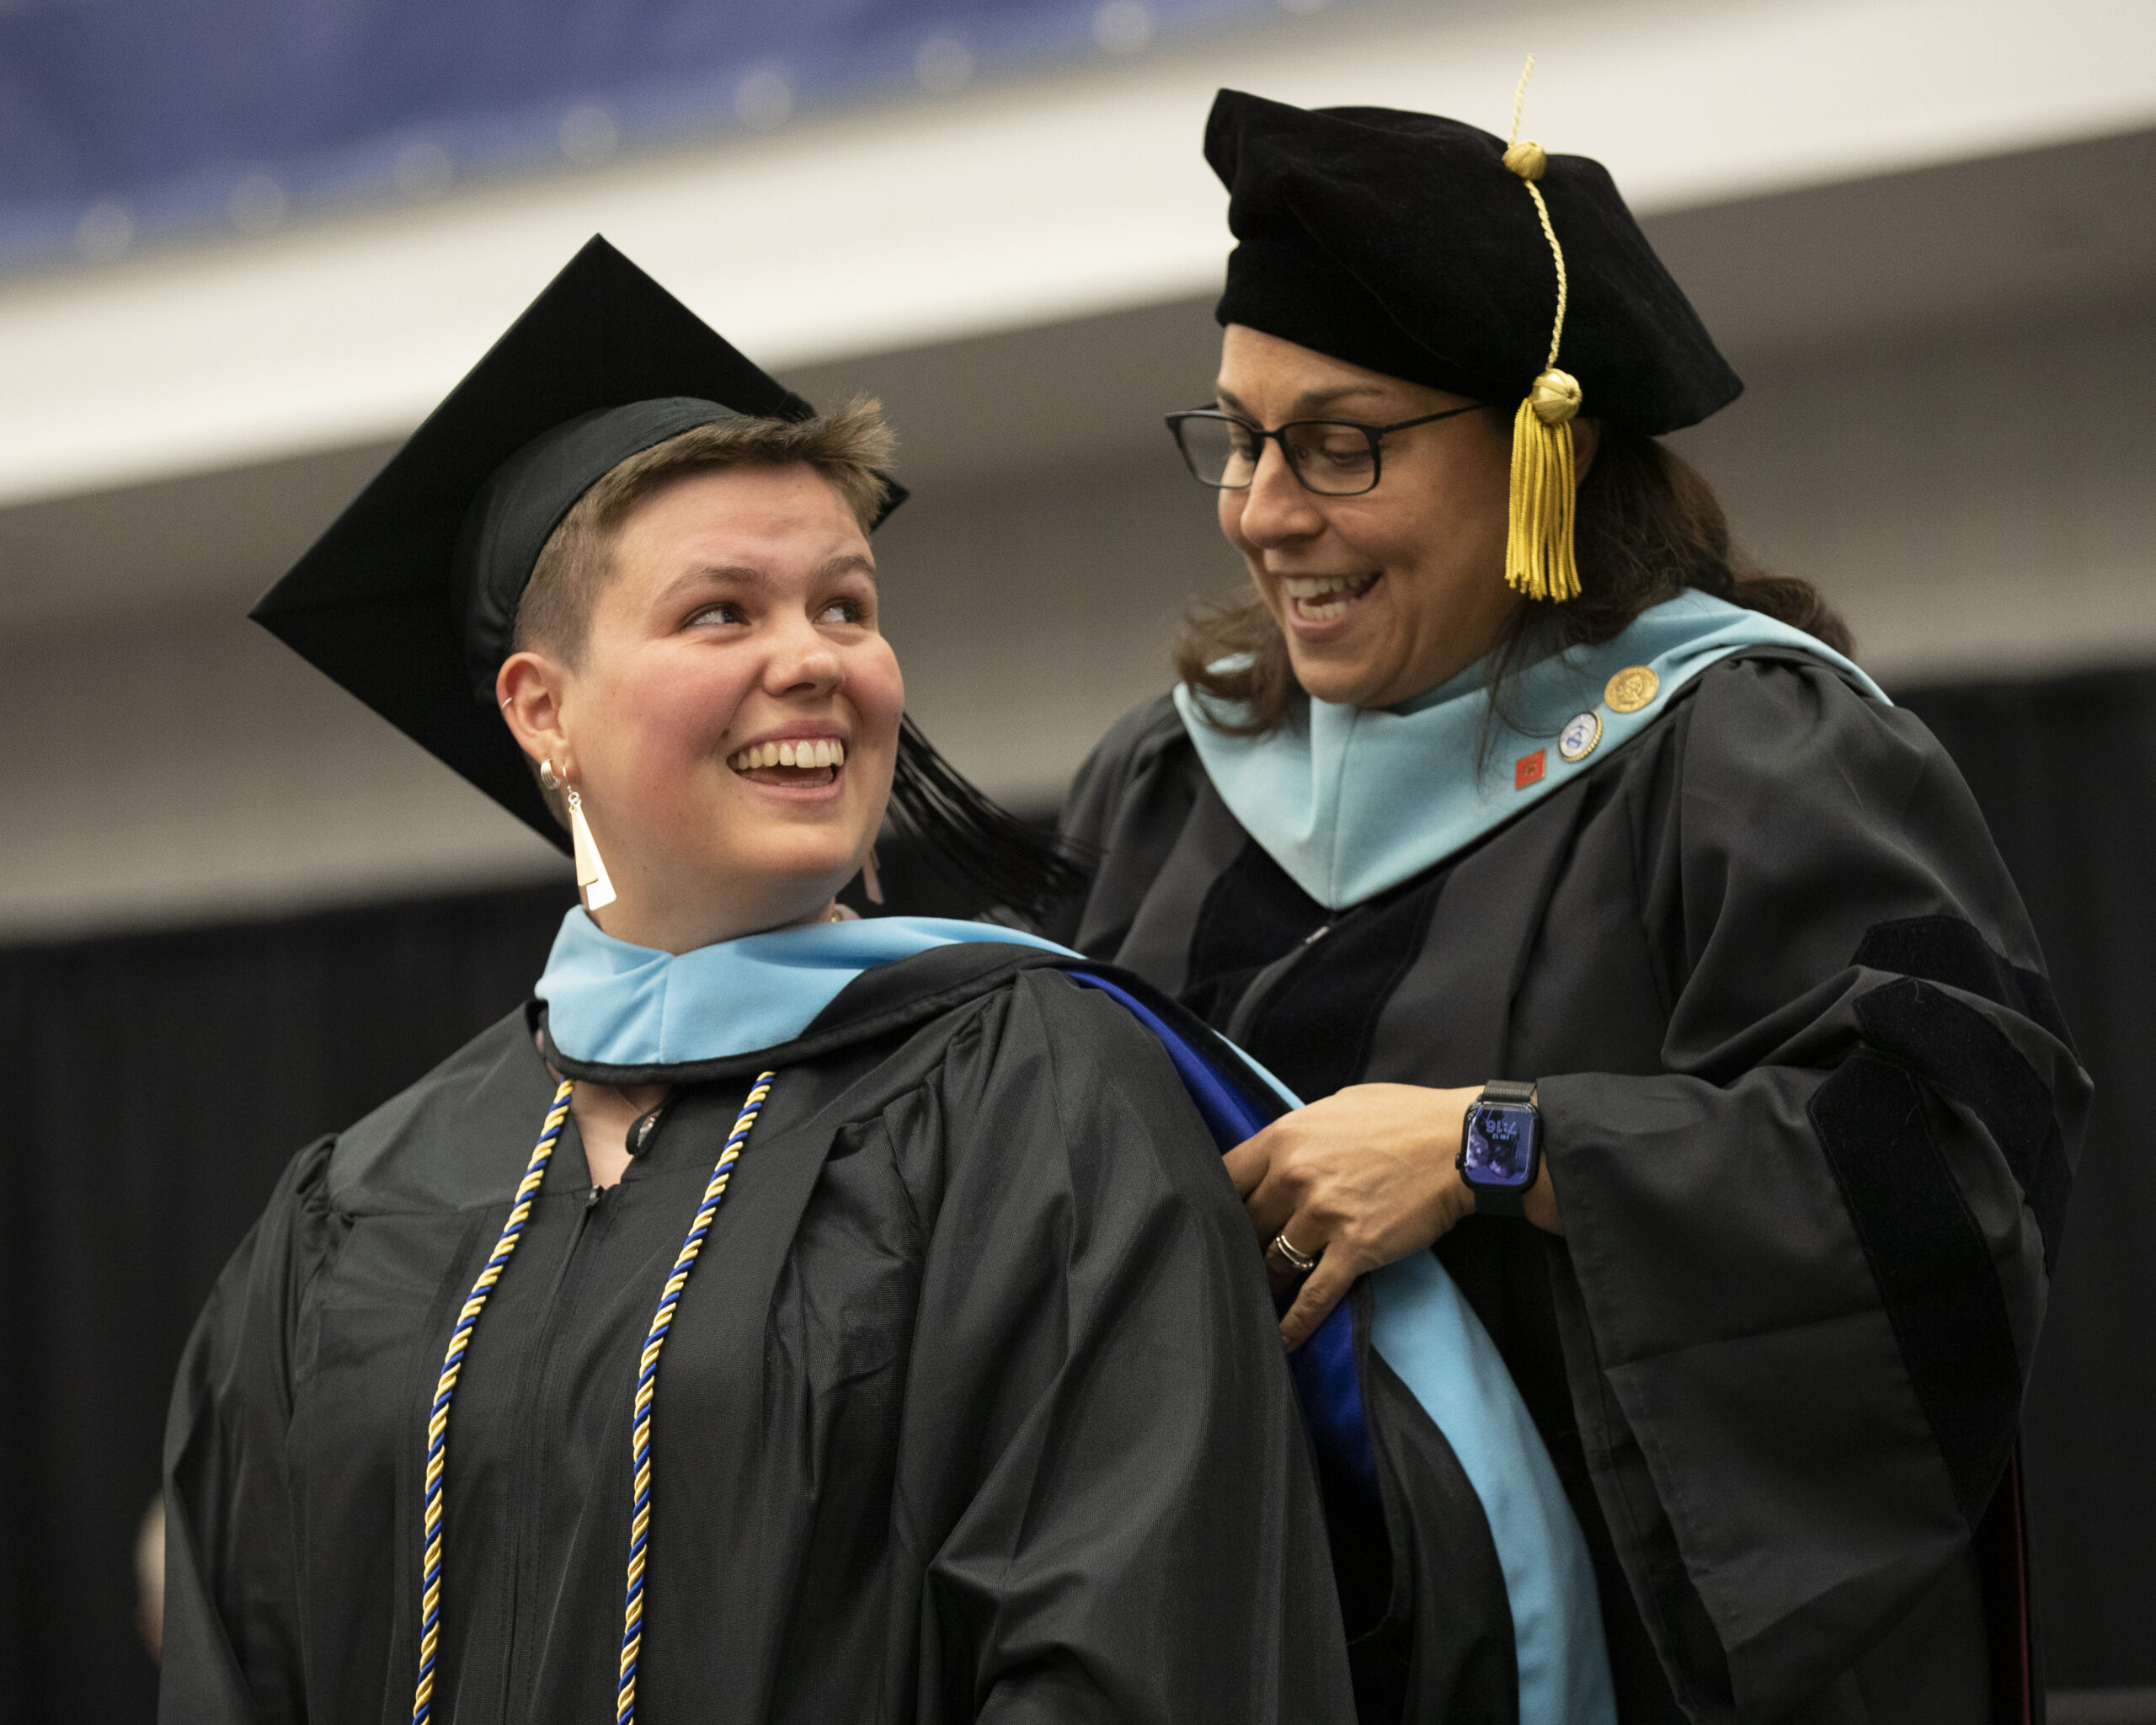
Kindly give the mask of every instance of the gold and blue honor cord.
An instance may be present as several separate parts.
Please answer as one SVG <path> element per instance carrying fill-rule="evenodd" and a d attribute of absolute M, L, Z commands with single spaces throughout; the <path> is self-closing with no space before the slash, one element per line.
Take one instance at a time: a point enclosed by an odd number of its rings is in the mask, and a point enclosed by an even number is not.
<path fill-rule="evenodd" d="M 415 1725 L 425 1725 L 430 1717 L 440 1622 L 448 1413 L 465 1354 L 490 1293 L 520 1239 L 536 1195 L 570 1110 L 573 1081 L 564 1078 L 559 1084 L 500 1236 L 461 1311 L 448 1347 L 430 1413 L 424 1466 L 423 1594 L 419 1671 L 412 1715 Z"/>
<path fill-rule="evenodd" d="M 651 1423 L 660 1355 L 680 1300 L 725 1192 L 739 1156 L 768 1095 L 776 1073 L 767 1071 L 756 1078 L 715 1165 L 697 1211 L 660 1295 L 643 1347 L 634 1397 L 632 1445 L 634 1473 L 632 1525 L 617 1680 L 616 1725 L 633 1725 L 638 1657 L 641 1643 L 644 1579 L 651 1510 Z"/>
<path fill-rule="evenodd" d="M 419 1667 L 412 1717 L 414 1725 L 428 1725 L 439 1637 L 447 1419 L 462 1363 L 487 1298 L 518 1242 L 570 1108 L 574 1081 L 564 1078 L 558 1086 L 501 1236 L 458 1316 L 430 1408 L 424 1476 L 423 1591 Z M 659 1358 L 675 1309 L 729 1181 L 735 1162 L 770 1092 L 776 1072 L 766 1071 L 755 1081 L 712 1172 L 696 1214 L 661 1295 L 644 1346 L 635 1392 L 632 1444 L 635 1472 L 633 1517 L 617 1690 L 617 1725 L 633 1725 L 637 1658 L 641 1640 L 643 1583 L 650 1519 L 650 1429 Z"/>

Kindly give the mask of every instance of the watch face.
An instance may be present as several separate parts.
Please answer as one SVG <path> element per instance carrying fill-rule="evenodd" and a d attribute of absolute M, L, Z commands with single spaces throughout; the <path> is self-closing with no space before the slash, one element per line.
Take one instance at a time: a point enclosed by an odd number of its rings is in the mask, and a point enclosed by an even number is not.
<path fill-rule="evenodd" d="M 1463 1172 L 1468 1180 L 1478 1185 L 1521 1188 L 1529 1184 L 1538 1118 L 1534 1109 L 1528 1106 L 1482 1102 L 1473 1106 L 1466 1115 Z"/>

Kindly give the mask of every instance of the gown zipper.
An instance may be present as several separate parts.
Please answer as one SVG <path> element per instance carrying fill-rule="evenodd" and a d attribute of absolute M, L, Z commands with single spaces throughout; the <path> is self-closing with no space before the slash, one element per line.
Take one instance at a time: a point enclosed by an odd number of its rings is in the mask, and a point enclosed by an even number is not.
<path fill-rule="evenodd" d="M 1358 905 L 1328 913 L 1324 920 L 1254 974 L 1220 1023 L 1215 1026 L 1224 1035 L 1247 1048 L 1256 1018 L 1267 1001 L 1299 970 L 1312 950 L 1345 919 L 1365 907 Z"/>
<path fill-rule="evenodd" d="M 619 1189 L 616 1187 L 590 1187 L 562 1254 L 526 1353 L 522 1381 L 512 1404 L 512 1417 L 519 1434 L 515 1478 L 530 1481 L 540 1462 L 542 1445 L 536 1408 L 548 1377 L 551 1342 L 562 1299 L 588 1235 L 602 1211 L 611 1213 L 609 1194 Z M 545 1493 L 532 1488 L 519 1492 L 519 1512 L 513 1517 L 504 1572 L 507 1597 L 504 1612 L 498 1717 L 507 1725 L 519 1679 L 520 1640 L 518 1613 L 525 1589 L 523 1567 L 534 1520 Z"/>
<path fill-rule="evenodd" d="M 1233 1040 L 1245 1041 L 1262 1007 L 1299 973 L 1310 951 L 1345 921 L 1367 907 L 1367 902 L 1333 912 L 1256 974 L 1236 1001 L 1223 1032 Z"/>

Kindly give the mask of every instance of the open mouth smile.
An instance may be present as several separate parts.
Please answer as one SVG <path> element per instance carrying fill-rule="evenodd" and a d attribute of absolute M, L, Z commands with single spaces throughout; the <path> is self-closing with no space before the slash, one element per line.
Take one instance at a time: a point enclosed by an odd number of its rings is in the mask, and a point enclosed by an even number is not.
<path fill-rule="evenodd" d="M 764 741 L 738 750 L 727 760 L 729 768 L 753 782 L 776 787 L 814 788 L 835 784 L 846 761 L 845 743 L 835 738 L 802 738 Z"/>
<path fill-rule="evenodd" d="M 1298 622 L 1313 624 L 1328 623 L 1345 616 L 1353 606 L 1362 600 L 1382 577 L 1381 572 L 1352 575 L 1280 578 L 1290 614 Z"/>

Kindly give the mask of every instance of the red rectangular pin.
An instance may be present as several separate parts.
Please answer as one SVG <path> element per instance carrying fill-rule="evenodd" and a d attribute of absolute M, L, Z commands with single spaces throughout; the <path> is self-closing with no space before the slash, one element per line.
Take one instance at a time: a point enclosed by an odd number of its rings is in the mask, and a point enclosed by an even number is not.
<path fill-rule="evenodd" d="M 1546 765 L 1546 750 L 1538 750 L 1518 759 L 1515 767 L 1515 790 L 1521 790 L 1540 782 L 1545 777 Z"/>

